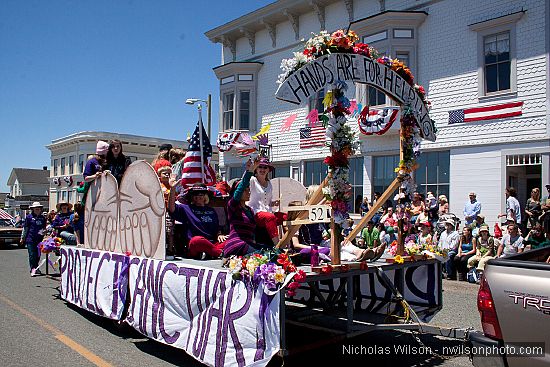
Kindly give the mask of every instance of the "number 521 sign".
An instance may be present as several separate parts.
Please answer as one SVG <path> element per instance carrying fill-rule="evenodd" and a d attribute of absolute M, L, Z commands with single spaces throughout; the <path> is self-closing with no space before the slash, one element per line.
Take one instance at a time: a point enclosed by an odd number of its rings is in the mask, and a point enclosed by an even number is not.
<path fill-rule="evenodd" d="M 331 209 L 329 206 L 323 205 L 317 205 L 315 206 L 308 206 L 309 212 L 309 214 L 308 219 L 313 223 L 327 223 L 331 221 L 331 217 L 330 215 Z"/>

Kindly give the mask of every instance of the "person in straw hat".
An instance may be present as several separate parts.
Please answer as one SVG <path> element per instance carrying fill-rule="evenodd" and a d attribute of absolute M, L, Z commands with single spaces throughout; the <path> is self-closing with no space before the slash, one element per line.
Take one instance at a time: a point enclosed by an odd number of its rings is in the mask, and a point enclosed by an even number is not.
<path fill-rule="evenodd" d="M 71 223 L 71 215 L 73 214 L 72 209 L 73 205 L 68 202 L 60 202 L 56 205 L 57 213 L 52 223 L 52 226 L 59 236 L 65 240 L 68 245 L 77 245 L 76 236 L 74 233 L 74 229 Z"/>
<path fill-rule="evenodd" d="M 40 253 L 37 246 L 43 239 L 47 221 L 45 217 L 42 213 L 43 207 L 39 202 L 33 202 L 29 209 L 32 209 L 31 213 L 26 216 L 20 243 L 26 245 L 28 251 L 30 271 L 31 276 L 33 277 L 37 274 L 40 274 L 38 267 L 40 257 Z"/>
<path fill-rule="evenodd" d="M 500 245 L 500 241 L 491 235 L 487 224 L 482 224 L 479 229 L 479 234 L 477 240 L 477 245 L 476 254 L 469 259 L 467 264 L 469 269 L 477 266 L 477 270 L 482 273 L 488 260 L 494 259 L 496 255 L 496 251 Z"/>

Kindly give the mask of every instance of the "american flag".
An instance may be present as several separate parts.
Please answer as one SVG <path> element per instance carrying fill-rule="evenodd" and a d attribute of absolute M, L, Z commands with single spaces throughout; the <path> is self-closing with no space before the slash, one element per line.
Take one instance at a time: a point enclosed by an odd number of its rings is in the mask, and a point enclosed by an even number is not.
<path fill-rule="evenodd" d="M 212 156 L 212 147 L 210 143 L 209 138 L 205 131 L 201 120 L 199 120 L 195 130 L 189 141 L 189 145 L 188 150 L 184 158 L 181 182 L 182 186 L 189 186 L 194 184 L 203 182 L 208 186 L 216 184 L 216 177 L 215 172 L 210 165 L 210 161 Z M 203 151 L 203 161 L 201 164 L 200 139 L 200 133 L 199 128 L 202 129 Z M 204 166 L 204 180 L 202 173 L 202 166 Z"/>
<path fill-rule="evenodd" d="M 0 210 L 0 219 L 4 219 L 11 220 L 14 218 L 5 211 L 1 209 Z"/>
<path fill-rule="evenodd" d="M 474 108 L 453 110 L 454 111 L 449 111 L 449 124 L 458 123 L 477 121 L 488 120 L 518 116 L 522 115 L 522 111 L 523 101 L 518 102 L 513 102 L 502 104 Z"/>
<path fill-rule="evenodd" d="M 307 148 L 325 146 L 325 135 L 326 129 L 321 123 L 317 122 L 312 126 L 309 125 L 299 129 L 300 138 L 299 145 L 301 149 Z"/>

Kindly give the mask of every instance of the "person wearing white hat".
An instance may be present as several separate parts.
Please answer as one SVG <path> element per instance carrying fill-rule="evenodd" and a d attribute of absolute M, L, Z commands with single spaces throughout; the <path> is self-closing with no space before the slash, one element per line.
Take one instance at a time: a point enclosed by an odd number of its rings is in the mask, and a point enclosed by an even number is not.
<path fill-rule="evenodd" d="M 439 238 L 438 247 L 443 250 L 448 250 L 448 259 L 445 264 L 445 268 L 447 273 L 448 278 L 454 276 L 453 271 L 453 260 L 457 253 L 457 247 L 459 239 L 459 233 L 455 229 L 456 223 L 451 219 L 449 219 L 444 222 L 446 230 L 442 232 Z"/>
<path fill-rule="evenodd" d="M 26 216 L 20 243 L 26 245 L 28 251 L 30 271 L 32 277 L 40 273 L 38 266 L 40 258 L 40 253 L 38 249 L 38 245 L 42 240 L 44 236 L 44 230 L 46 227 L 46 219 L 42 213 L 43 206 L 38 202 L 34 202 L 28 207 L 33 211 Z"/>

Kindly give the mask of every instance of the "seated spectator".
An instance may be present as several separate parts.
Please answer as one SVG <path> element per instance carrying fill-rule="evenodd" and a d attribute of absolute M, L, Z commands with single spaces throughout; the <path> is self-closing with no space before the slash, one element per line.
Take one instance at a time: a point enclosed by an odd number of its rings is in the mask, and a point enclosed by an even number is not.
<path fill-rule="evenodd" d="M 477 248 L 476 239 L 472 235 L 472 229 L 468 226 L 464 226 L 462 236 L 460 237 L 457 254 L 455 256 L 453 260 L 453 267 L 455 268 L 450 270 L 452 271 L 456 270 L 459 276 L 459 280 L 464 281 L 466 280 L 467 268 L 468 260 L 476 254 Z M 454 273 L 451 273 L 451 278 L 453 277 Z"/>
<path fill-rule="evenodd" d="M 168 205 L 168 210 L 172 218 L 182 223 L 187 230 L 188 251 L 187 256 L 190 258 L 202 258 L 203 253 L 212 258 L 219 258 L 223 252 L 226 236 L 221 235 L 219 231 L 218 218 L 214 209 L 207 205 L 211 194 L 207 187 L 203 184 L 198 183 L 190 187 L 185 194 L 185 199 L 188 204 L 176 203 L 176 190 L 171 189 L 169 194 Z M 177 184 L 175 178 L 170 179 L 170 187 L 172 188 Z"/>
<path fill-rule="evenodd" d="M 250 180 L 255 170 L 260 164 L 259 157 L 253 161 L 249 159 L 246 164 L 246 169 L 241 180 L 235 181 L 230 192 L 230 198 L 228 204 L 228 221 L 230 224 L 230 232 L 225 245 L 223 253 L 225 258 L 234 255 L 240 256 L 256 252 L 262 249 L 274 247 L 256 243 L 255 236 L 255 232 L 257 228 L 252 209 L 246 203 L 250 198 Z"/>
<path fill-rule="evenodd" d="M 438 198 L 438 207 L 439 207 L 438 211 L 438 215 L 441 216 L 444 214 L 450 213 L 449 212 L 449 205 L 447 197 L 444 195 L 440 195 Z"/>
<path fill-rule="evenodd" d="M 369 200 L 367 196 L 365 196 L 362 201 L 360 207 L 360 212 L 361 216 L 363 216 L 369 211 L 370 207 L 370 205 Z"/>
<path fill-rule="evenodd" d="M 397 236 L 395 232 L 395 228 L 393 226 L 390 226 L 386 227 L 385 232 L 382 236 L 382 233 L 380 239 L 382 245 L 389 246 L 393 241 L 397 240 Z"/>
<path fill-rule="evenodd" d="M 68 245 L 76 245 L 77 241 L 76 237 L 74 233 L 74 229 L 71 224 L 71 220 L 72 210 L 73 204 L 66 202 L 61 202 L 56 205 L 57 213 L 52 223 L 52 226 L 59 236 L 65 240 Z"/>
<path fill-rule="evenodd" d="M 424 222 L 420 223 L 420 231 L 421 231 L 418 236 L 416 241 L 418 245 L 423 247 L 424 246 L 431 245 L 432 243 L 431 224 L 428 220 Z"/>
<path fill-rule="evenodd" d="M 365 228 L 361 232 L 361 238 L 359 241 L 359 246 L 363 248 L 377 248 L 380 244 L 379 235 L 380 235 L 379 231 L 374 226 L 374 221 L 370 220 Z"/>
<path fill-rule="evenodd" d="M 489 226 L 485 224 L 479 228 L 479 235 L 476 240 L 477 240 L 477 247 L 475 256 L 472 256 L 468 261 L 468 269 L 476 267 L 479 272 L 483 272 L 486 264 L 488 260 L 495 258 L 496 254 L 496 250 L 499 246 L 500 242 L 490 234 Z"/>
<path fill-rule="evenodd" d="M 397 226 L 397 217 L 392 206 L 387 207 L 387 211 L 382 217 L 380 221 L 385 227 L 392 226 L 390 227 Z"/>
<path fill-rule="evenodd" d="M 509 224 L 507 228 L 509 233 L 504 234 L 500 245 L 497 252 L 497 257 L 507 257 L 523 252 L 524 246 L 523 242 L 523 238 L 519 232 L 519 228 L 517 224 Z"/>
<path fill-rule="evenodd" d="M 413 224 L 416 229 L 421 223 L 429 222 L 429 209 L 425 207 L 423 211 L 417 216 L 416 220 Z"/>
<path fill-rule="evenodd" d="M 546 238 L 543 232 L 542 226 L 540 224 L 536 224 L 530 231 L 526 237 L 523 242 L 525 246 L 525 250 L 530 250 L 550 246 L 550 240 Z"/>
<path fill-rule="evenodd" d="M 418 216 L 422 213 L 423 213 L 425 209 L 425 205 L 421 198 L 420 194 L 418 192 L 414 192 L 411 204 L 411 217 L 410 222 L 414 224 L 415 223 Z"/>
<path fill-rule="evenodd" d="M 441 250 L 448 251 L 448 257 L 445 263 L 445 269 L 447 274 L 447 278 L 451 278 L 455 275 L 454 272 L 453 260 L 457 253 L 457 247 L 459 239 L 459 234 L 455 229 L 455 225 L 454 221 L 450 219 L 444 222 L 445 226 L 445 231 L 443 231 L 439 237 L 438 246 Z"/>
<path fill-rule="evenodd" d="M 473 235 L 476 239 L 479 235 L 479 230 L 482 225 L 485 225 L 485 216 L 482 214 L 478 214 L 476 217 L 476 219 L 472 222 L 471 226 Z"/>

